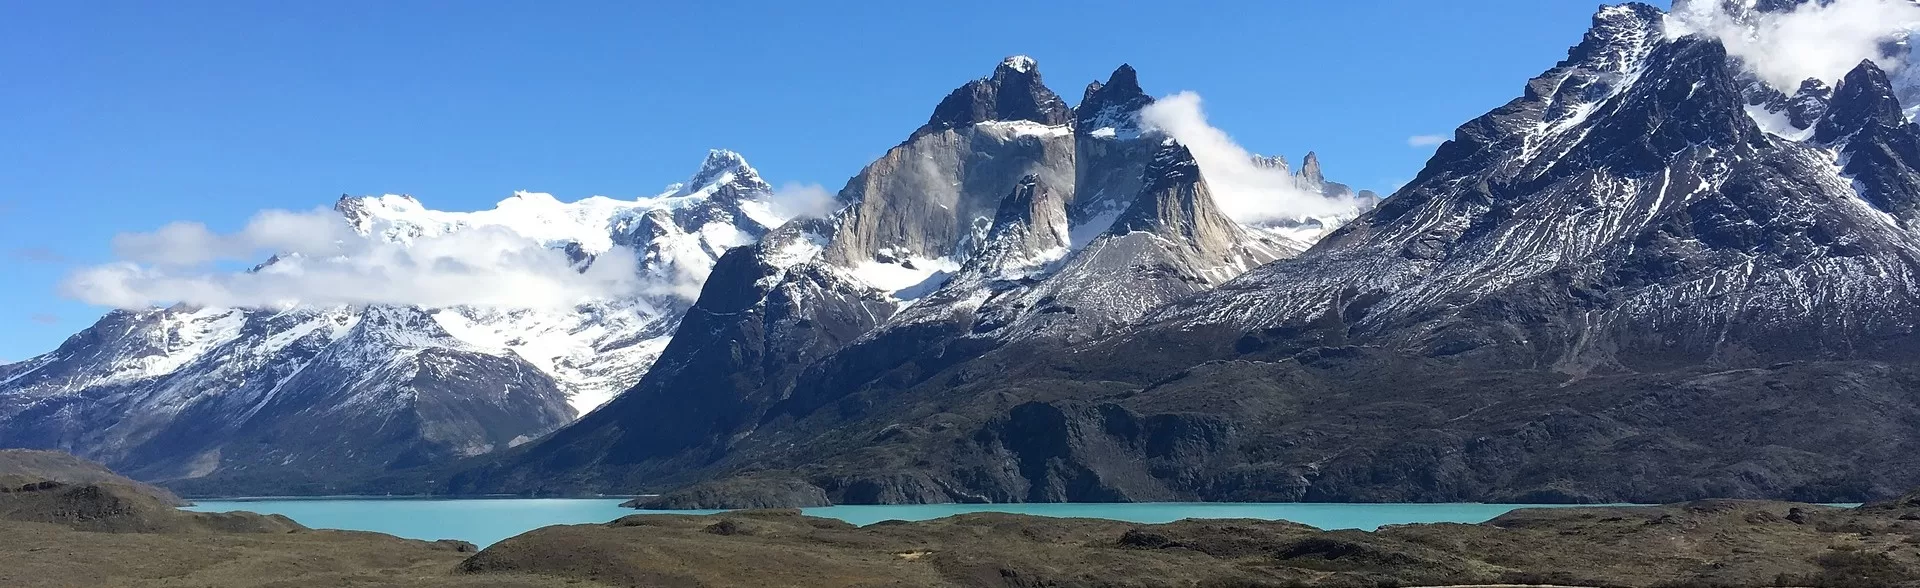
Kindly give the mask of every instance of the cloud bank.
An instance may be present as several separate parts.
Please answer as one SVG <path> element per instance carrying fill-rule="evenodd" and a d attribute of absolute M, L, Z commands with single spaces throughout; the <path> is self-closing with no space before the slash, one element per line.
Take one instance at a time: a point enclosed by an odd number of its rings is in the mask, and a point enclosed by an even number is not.
<path fill-rule="evenodd" d="M 407 245 L 357 233 L 340 214 L 325 209 L 303 212 L 272 210 L 259 213 L 240 231 L 219 234 L 198 223 L 173 223 L 151 233 L 119 234 L 112 243 L 119 262 L 84 268 L 71 274 L 60 287 L 64 295 L 93 304 L 131 309 L 179 303 L 203 306 L 255 308 L 387 304 L 445 307 L 451 306 L 562 307 L 633 294 L 639 291 L 638 260 L 632 251 L 619 247 L 597 256 L 582 269 L 562 252 L 501 227 L 478 226 L 437 236 L 417 237 Z M 233 271 L 220 265 L 250 264 L 271 256 L 273 260 L 249 271 Z"/>
<path fill-rule="evenodd" d="M 1720 0 L 1680 0 L 1666 21 L 1667 35 L 1672 38 L 1698 33 L 1720 39 L 1730 54 L 1738 58 L 1764 82 L 1790 94 L 1806 79 L 1819 79 L 1831 85 L 1863 61 L 1870 60 L 1890 71 L 1899 67 L 1899 56 L 1886 53 L 1886 41 L 1901 38 L 1920 25 L 1920 7 L 1909 0 L 1857 0 L 1807 1 L 1789 13 L 1730 13 Z"/>
<path fill-rule="evenodd" d="M 1238 222 L 1257 225 L 1269 222 L 1349 216 L 1360 206 L 1353 198 L 1329 198 L 1300 187 L 1293 176 L 1285 171 L 1255 164 L 1252 153 L 1242 147 L 1223 131 L 1209 124 L 1201 106 L 1201 96 L 1192 92 L 1182 92 L 1158 101 L 1142 110 L 1140 118 L 1145 128 L 1163 133 L 1186 146 L 1196 159 L 1217 203 L 1224 213 Z"/>
<path fill-rule="evenodd" d="M 1411 147 L 1419 148 L 1439 146 L 1450 139 L 1447 135 L 1416 135 L 1408 138 L 1406 143 Z"/>

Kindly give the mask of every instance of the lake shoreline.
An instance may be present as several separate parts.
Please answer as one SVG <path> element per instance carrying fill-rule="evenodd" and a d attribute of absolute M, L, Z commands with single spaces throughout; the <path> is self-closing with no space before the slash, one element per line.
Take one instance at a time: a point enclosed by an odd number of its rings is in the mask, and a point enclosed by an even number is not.
<path fill-rule="evenodd" d="M 455 539 L 483 546 L 549 525 L 603 524 L 630 516 L 712 515 L 740 511 L 736 509 L 639 510 L 622 506 L 622 498 L 524 498 L 494 497 L 463 499 L 361 496 L 330 499 L 304 497 L 288 499 L 202 500 L 182 509 L 194 512 L 250 512 L 283 515 L 314 528 L 378 532 L 419 540 Z M 836 505 L 790 510 L 810 516 L 841 521 L 859 527 L 885 522 L 924 521 L 972 515 L 1030 516 L 1051 519 L 1075 519 L 1133 524 L 1164 524 L 1182 520 L 1242 520 L 1287 521 L 1324 529 L 1372 530 L 1391 525 L 1434 523 L 1477 524 L 1518 510 L 1537 509 L 1633 507 L 1642 505 L 1585 505 L 1449 503 L 1176 503 L 1039 503 L 896 505 Z"/>

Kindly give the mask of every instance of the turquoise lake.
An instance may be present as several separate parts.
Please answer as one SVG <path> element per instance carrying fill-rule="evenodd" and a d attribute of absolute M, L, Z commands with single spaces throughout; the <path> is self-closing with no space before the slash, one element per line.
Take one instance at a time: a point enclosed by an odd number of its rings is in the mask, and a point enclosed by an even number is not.
<path fill-rule="evenodd" d="M 248 511 L 284 515 L 313 528 L 372 531 L 418 539 L 458 539 L 484 546 L 536 528 L 550 525 L 602 523 L 633 514 L 709 514 L 718 511 L 642 511 L 618 507 L 624 499 L 293 499 L 285 500 L 204 500 L 186 509 L 204 512 Z M 1391 524 L 1449 522 L 1480 523 L 1515 509 L 1541 506 L 1504 504 L 1326 504 L 1304 503 L 1130 503 L 1122 504 L 990 504 L 839 506 L 804 509 L 808 515 L 836 518 L 861 526 L 888 519 L 923 520 L 976 512 L 1003 512 L 1055 517 L 1099 518 L 1144 523 L 1161 523 L 1190 518 L 1243 518 L 1293 521 L 1325 529 L 1372 529 Z"/>

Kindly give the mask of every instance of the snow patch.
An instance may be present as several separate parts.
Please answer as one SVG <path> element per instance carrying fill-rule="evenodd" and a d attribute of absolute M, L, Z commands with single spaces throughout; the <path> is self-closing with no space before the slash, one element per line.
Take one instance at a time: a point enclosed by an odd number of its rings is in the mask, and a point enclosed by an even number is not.
<path fill-rule="evenodd" d="M 1047 125 L 1033 121 L 1017 120 L 1015 121 L 987 121 L 976 123 L 974 128 L 992 131 L 1007 138 L 1020 137 L 1058 138 L 1070 136 L 1072 132 L 1070 125 Z"/>
<path fill-rule="evenodd" d="M 1763 131 L 1794 142 L 1802 142 L 1811 137 L 1815 129 L 1812 125 L 1805 129 L 1796 128 L 1785 111 L 1771 111 L 1764 105 L 1748 105 L 1744 109 L 1749 116 Z"/>
<path fill-rule="evenodd" d="M 905 257 L 896 262 L 866 261 L 848 269 L 852 277 L 867 285 L 887 293 L 897 300 L 913 300 L 930 293 L 961 267 L 960 261 L 950 257 L 935 258 Z M 883 255 L 891 254 L 891 250 L 882 250 Z"/>

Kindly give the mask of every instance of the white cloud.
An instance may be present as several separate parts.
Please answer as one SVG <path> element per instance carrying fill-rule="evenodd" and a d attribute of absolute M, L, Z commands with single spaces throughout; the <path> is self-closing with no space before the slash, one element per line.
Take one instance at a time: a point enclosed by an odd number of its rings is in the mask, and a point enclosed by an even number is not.
<path fill-rule="evenodd" d="M 1241 223 L 1258 224 L 1273 221 L 1352 216 L 1359 204 L 1351 198 L 1331 198 L 1300 188 L 1293 177 L 1285 171 L 1254 164 L 1252 154 L 1232 140 L 1225 132 L 1209 124 L 1202 109 L 1200 96 L 1192 92 L 1182 92 L 1157 101 L 1143 110 L 1139 116 L 1146 127 L 1163 133 L 1186 146 L 1196 159 L 1217 203 L 1225 214 Z"/>
<path fill-rule="evenodd" d="M 464 305 L 523 307 L 566 307 L 586 302 L 630 295 L 640 291 L 637 258 L 631 250 L 618 247 L 597 256 L 583 271 L 564 253 L 502 227 L 473 227 L 443 235 L 416 237 L 406 245 L 356 233 L 337 212 L 322 210 L 299 212 L 277 210 L 261 212 L 240 231 L 221 235 L 198 223 L 173 223 L 151 233 L 122 234 L 113 240 L 120 262 L 84 268 L 71 274 L 62 285 L 63 294 L 93 304 L 133 309 L 179 302 L 202 306 L 274 308 L 308 305 L 398 304 L 437 307 Z M 219 268 L 220 262 L 255 261 L 277 254 L 277 261 L 249 273 Z"/>
<path fill-rule="evenodd" d="M 1730 14 L 1720 0 L 1677 1 L 1666 23 L 1668 37 L 1676 38 L 1693 33 L 1716 37 L 1753 72 L 1770 85 L 1791 94 L 1806 79 L 1819 79 L 1832 84 L 1864 60 L 1870 60 L 1890 71 L 1898 66 L 1898 56 L 1882 55 L 1885 41 L 1903 36 L 1920 24 L 1920 7 L 1909 0 L 1832 0 L 1829 4 L 1810 0 L 1788 13 Z"/>
<path fill-rule="evenodd" d="M 773 192 L 770 199 L 770 204 L 777 213 L 788 219 L 823 217 L 836 211 L 840 207 L 836 195 L 819 184 L 788 182 Z"/>
<path fill-rule="evenodd" d="M 1440 145 L 1451 139 L 1447 136 L 1443 135 L 1416 135 L 1408 138 L 1406 143 L 1411 147 L 1419 148 L 1424 147 L 1432 147 Z"/>

